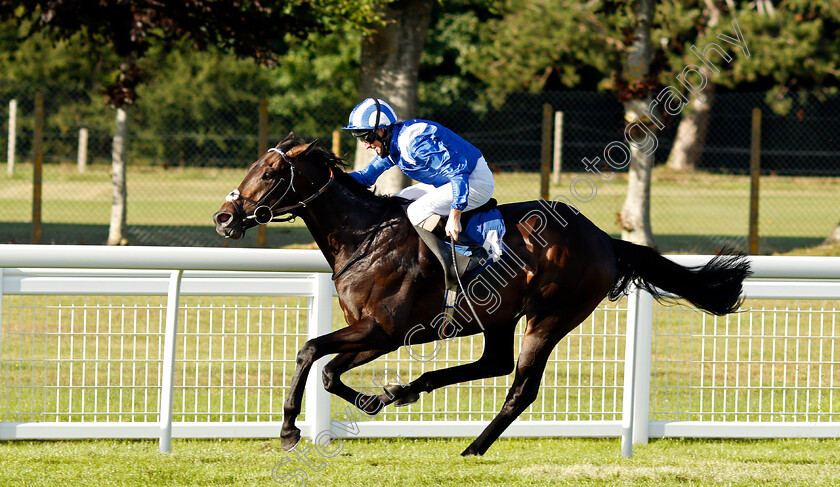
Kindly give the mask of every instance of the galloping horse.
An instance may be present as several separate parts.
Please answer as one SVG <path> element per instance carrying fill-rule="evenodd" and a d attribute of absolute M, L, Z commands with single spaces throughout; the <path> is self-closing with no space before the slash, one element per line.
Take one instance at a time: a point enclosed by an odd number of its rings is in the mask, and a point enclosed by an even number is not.
<path fill-rule="evenodd" d="M 295 421 L 300 412 L 306 379 L 313 362 L 323 356 L 337 354 L 323 369 L 324 389 L 374 415 L 388 404 L 404 405 L 416 401 L 421 393 L 456 383 L 516 373 L 501 411 L 461 455 L 482 455 L 500 435 L 536 398 L 546 362 L 554 346 L 589 315 L 604 298 L 618 299 L 632 282 L 652 293 L 658 300 L 672 292 L 708 312 L 720 315 L 735 311 L 741 303 L 742 282 L 750 271 L 744 255 L 717 255 L 702 267 L 686 268 L 667 259 L 652 249 L 612 238 L 569 205 L 540 200 L 498 206 L 507 227 L 502 261 L 472 279 L 481 279 L 486 299 L 490 291 L 496 298 L 480 300 L 472 313 L 460 298 L 455 314 L 464 316 L 453 333 L 433 324 L 444 302 L 444 272 L 438 260 L 421 240 L 402 210 L 403 199 L 376 195 L 344 172 L 346 165 L 333 154 L 291 134 L 256 161 L 213 218 L 219 235 L 239 239 L 247 229 L 285 214 L 302 219 L 331 266 L 340 303 L 348 326 L 306 342 L 298 353 L 291 388 L 285 402 L 280 444 L 285 451 L 294 447 L 301 437 Z M 465 336 L 484 333 L 484 354 L 475 362 L 425 373 L 408 384 L 387 386 L 381 395 L 363 395 L 341 382 L 341 374 L 407 344 L 420 344 L 454 336 Z M 513 360 L 514 329 L 522 314 L 528 319 L 518 361 Z"/>

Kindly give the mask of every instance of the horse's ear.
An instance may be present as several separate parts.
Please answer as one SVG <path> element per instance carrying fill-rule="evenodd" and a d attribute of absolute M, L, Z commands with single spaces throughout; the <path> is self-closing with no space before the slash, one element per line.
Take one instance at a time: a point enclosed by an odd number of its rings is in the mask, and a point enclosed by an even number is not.
<path fill-rule="evenodd" d="M 317 145 L 317 139 L 309 143 L 296 146 L 291 149 L 286 153 L 289 158 L 294 158 L 307 153 Z"/>
<path fill-rule="evenodd" d="M 279 146 L 288 141 L 294 138 L 295 136 L 293 131 L 291 131 L 283 140 L 278 143 L 276 147 L 279 148 Z"/>

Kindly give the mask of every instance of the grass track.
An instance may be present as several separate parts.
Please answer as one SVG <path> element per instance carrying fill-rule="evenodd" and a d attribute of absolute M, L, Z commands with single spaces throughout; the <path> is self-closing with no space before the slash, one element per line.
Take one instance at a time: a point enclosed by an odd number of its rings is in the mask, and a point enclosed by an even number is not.
<path fill-rule="evenodd" d="M 321 471 L 304 470 L 308 486 L 364 486 L 381 485 L 416 486 L 552 486 L 571 485 L 612 486 L 619 485 L 644 486 L 709 485 L 752 486 L 761 485 L 814 486 L 836 485 L 840 474 L 840 440 L 653 440 L 649 445 L 636 445 L 633 458 L 621 458 L 618 439 L 500 439 L 485 456 L 464 458 L 459 455 L 472 439 L 406 439 L 344 440 L 340 452 L 332 458 L 321 457 L 313 448 L 307 456 Z M 53 486 L 58 485 L 133 486 L 152 485 L 181 486 L 249 485 L 279 485 L 270 479 L 273 467 L 279 479 L 304 465 L 279 449 L 279 440 L 174 440 L 171 455 L 158 454 L 156 441 L 145 440 L 51 441 L 0 442 L 0 455 L 3 459 L 0 480 L 1 485 Z M 296 485 L 297 478 L 288 477 L 286 485 Z M 292 462 L 278 465 L 285 458 Z"/>

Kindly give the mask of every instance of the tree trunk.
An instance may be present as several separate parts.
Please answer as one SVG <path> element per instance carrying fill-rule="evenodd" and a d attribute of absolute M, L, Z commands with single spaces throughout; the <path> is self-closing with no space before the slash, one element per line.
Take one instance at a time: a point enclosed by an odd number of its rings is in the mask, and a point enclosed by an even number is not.
<path fill-rule="evenodd" d="M 650 194 L 651 176 L 654 160 L 654 149 L 648 144 L 641 146 L 631 143 L 628 137 L 631 155 L 627 194 L 624 204 L 619 215 L 619 222 L 622 229 L 622 239 L 638 244 L 655 247 L 650 220 Z M 654 0 L 637 0 L 634 9 L 635 24 L 632 43 L 627 50 L 624 73 L 628 86 L 637 86 L 648 78 L 653 54 L 653 48 L 650 38 L 650 27 L 653 19 L 655 7 Z M 628 131 L 635 124 L 637 133 L 643 133 L 640 120 L 643 110 L 649 106 L 651 97 L 649 93 L 642 98 L 630 99 L 624 103 L 625 119 L 628 123 Z M 655 137 L 651 132 L 649 144 L 657 143 Z"/>
<path fill-rule="evenodd" d="M 681 171 L 694 171 L 703 153 L 708 126 L 715 93 L 715 84 L 709 82 L 702 93 L 706 99 L 704 103 L 693 97 L 684 111 L 677 132 L 667 164 L 669 168 Z M 717 25 L 722 13 L 713 0 L 706 0 L 706 8 L 703 15 L 707 18 L 707 23 L 709 30 Z M 714 73 L 704 64 L 701 69 L 705 78 L 712 81 Z"/>
<path fill-rule="evenodd" d="M 822 245 L 836 244 L 840 244 L 840 222 L 831 233 L 825 240 Z"/>
<path fill-rule="evenodd" d="M 374 97 L 385 99 L 394 109 L 401 121 L 416 117 L 419 64 L 427 31 L 430 23 L 433 0 L 399 0 L 382 7 L 385 24 L 376 26 L 373 33 L 365 38 L 362 43 L 360 94 L 361 98 Z M 408 185 L 410 180 L 395 167 L 380 176 L 376 186 L 378 193 L 392 194 Z M 366 166 L 373 157 L 373 151 L 365 150 L 363 143 L 357 143 L 355 165 L 357 169 Z"/>
<path fill-rule="evenodd" d="M 107 245 L 126 245 L 128 241 L 126 233 L 127 196 L 126 185 L 126 173 L 125 169 L 127 140 L 127 116 L 124 109 L 118 108 L 116 112 L 115 132 L 112 145 L 112 202 L 109 232 Z"/>
<path fill-rule="evenodd" d="M 715 91 L 715 85 L 710 83 L 704 88 L 703 95 L 707 100 L 701 103 L 696 97 L 691 99 L 682 116 L 667 164 L 669 168 L 680 171 L 693 171 L 699 162 L 704 149 L 706 137 Z M 702 70 L 709 80 L 713 73 L 703 66 Z"/>

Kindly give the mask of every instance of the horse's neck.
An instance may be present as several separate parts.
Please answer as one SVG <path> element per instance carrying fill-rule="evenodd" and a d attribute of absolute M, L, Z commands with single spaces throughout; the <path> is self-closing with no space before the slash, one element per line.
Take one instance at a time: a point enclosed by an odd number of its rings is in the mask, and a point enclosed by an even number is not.
<path fill-rule="evenodd" d="M 308 229 L 330 265 L 334 269 L 356 252 L 360 246 L 364 245 L 372 232 L 376 232 L 375 226 L 386 219 L 386 212 L 392 211 L 384 200 L 360 197 L 343 186 L 338 186 L 333 190 L 327 192 L 307 206 L 307 210 L 302 217 Z"/>

